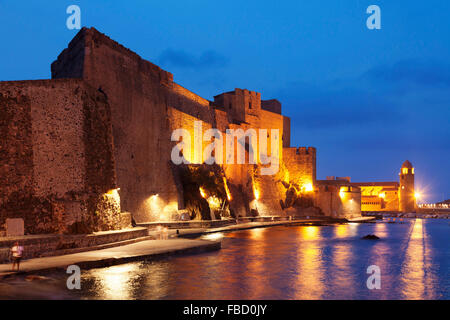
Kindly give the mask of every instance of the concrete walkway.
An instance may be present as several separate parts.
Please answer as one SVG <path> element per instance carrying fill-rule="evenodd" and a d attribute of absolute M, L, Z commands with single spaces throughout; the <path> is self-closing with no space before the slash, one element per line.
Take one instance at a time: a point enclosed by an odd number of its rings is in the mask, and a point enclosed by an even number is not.
<path fill-rule="evenodd" d="M 179 239 L 159 240 L 149 240 L 113 248 L 98 250 L 59 256 L 38 258 L 22 261 L 20 267 L 20 271 L 24 273 L 56 269 L 65 269 L 70 265 L 76 264 L 81 268 L 90 268 L 101 267 L 134 261 L 186 253 L 197 253 L 221 249 L 221 241 L 192 240 L 177 238 Z M 14 274 L 11 270 L 11 264 L 0 264 L 0 278 Z"/>

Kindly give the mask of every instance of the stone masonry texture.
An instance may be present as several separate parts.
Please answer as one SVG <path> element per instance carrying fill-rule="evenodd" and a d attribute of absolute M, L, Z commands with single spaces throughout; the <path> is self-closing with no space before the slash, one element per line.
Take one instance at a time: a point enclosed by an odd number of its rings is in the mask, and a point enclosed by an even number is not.
<path fill-rule="evenodd" d="M 6 218 L 24 218 L 26 234 L 51 233 L 81 233 L 122 228 L 125 215 L 121 211 L 129 212 L 136 222 L 144 222 L 168 219 L 184 208 L 183 194 L 171 163 L 171 150 L 179 142 L 171 141 L 172 130 L 184 128 L 194 135 L 194 121 L 201 121 L 203 132 L 211 128 L 218 128 L 224 137 L 227 129 L 267 129 L 268 142 L 272 137 L 272 129 L 279 130 L 278 144 L 280 152 L 280 170 L 274 176 L 260 176 L 261 164 L 223 164 L 222 168 L 231 194 L 230 206 L 238 217 L 257 212 L 261 215 L 286 215 L 282 206 L 286 193 L 286 183 L 290 181 L 300 187 L 316 183 L 316 148 L 290 148 L 290 119 L 282 114 L 281 103 L 276 100 L 261 100 L 261 94 L 247 89 L 238 89 L 215 96 L 213 101 L 206 100 L 173 81 L 173 75 L 148 61 L 93 28 L 82 28 L 51 65 L 52 80 L 44 80 L 0 82 L 0 231 Z M 202 163 L 205 159 L 193 147 L 191 162 Z M 204 148 L 210 142 L 202 142 Z"/>

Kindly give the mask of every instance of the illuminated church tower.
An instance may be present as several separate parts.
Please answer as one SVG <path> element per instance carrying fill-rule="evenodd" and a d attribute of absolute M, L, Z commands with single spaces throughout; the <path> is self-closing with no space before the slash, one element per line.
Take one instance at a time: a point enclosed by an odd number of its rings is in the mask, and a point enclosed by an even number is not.
<path fill-rule="evenodd" d="M 407 159 L 403 164 L 401 168 L 400 176 L 399 197 L 399 210 L 402 212 L 415 212 L 416 206 L 414 186 L 414 169 L 411 163 Z"/>

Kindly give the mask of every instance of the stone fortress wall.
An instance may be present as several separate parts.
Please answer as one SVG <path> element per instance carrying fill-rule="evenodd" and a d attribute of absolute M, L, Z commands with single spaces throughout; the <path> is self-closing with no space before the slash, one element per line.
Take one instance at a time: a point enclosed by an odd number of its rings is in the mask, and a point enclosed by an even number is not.
<path fill-rule="evenodd" d="M 102 208 L 102 216 L 88 218 L 92 230 L 103 227 L 109 229 L 120 225 L 121 214 L 120 203 L 114 197 L 100 196 L 116 188 L 116 184 L 109 108 L 105 96 L 80 79 L 61 79 L 57 80 L 47 80 L 0 82 L 0 100 L 2 111 L 0 115 L 1 140 L 0 149 L 0 208 L 1 212 L 0 225 L 4 224 L 7 218 L 24 218 L 25 228 L 29 233 L 51 233 L 64 232 L 77 227 L 76 222 L 82 220 L 88 211 L 96 211 L 98 206 Z"/>
<path fill-rule="evenodd" d="M 322 201 L 316 201 L 320 192 L 316 179 L 316 148 L 290 148 L 290 119 L 281 114 L 281 104 L 276 100 L 261 100 L 261 94 L 244 88 L 216 95 L 213 101 L 206 100 L 174 82 L 172 74 L 147 61 L 93 28 L 83 28 L 51 65 L 52 80 L 0 82 L 0 126 L 3 138 L 0 145 L 0 213 L 0 225 L 9 217 L 24 217 L 26 233 L 61 233 L 82 231 L 84 221 L 94 230 L 116 229 L 130 224 L 129 211 L 137 222 L 169 220 L 183 208 L 183 194 L 171 163 L 171 151 L 177 142 L 170 141 L 173 130 L 183 128 L 193 133 L 195 121 L 201 121 L 203 131 L 214 127 L 224 133 L 228 129 L 268 129 L 268 141 L 271 137 L 271 129 L 279 129 L 280 170 L 274 176 L 262 176 L 257 173 L 262 164 L 222 164 L 222 168 L 232 195 L 230 206 L 238 216 L 247 216 L 253 208 L 261 215 L 286 215 L 282 204 L 290 187 L 295 186 L 297 199 L 312 198 L 318 214 L 330 214 L 328 205 L 321 211 Z M 191 163 L 202 163 L 205 159 L 193 149 Z M 337 215 L 342 217 L 346 215 L 346 209 L 340 206 Z M 352 216 L 359 210 L 352 208 Z M 295 212 L 301 214 L 301 208 Z"/>
<path fill-rule="evenodd" d="M 193 133 L 193 124 L 196 119 L 202 121 L 203 131 L 214 127 L 225 133 L 225 129 L 269 129 L 278 129 L 280 133 L 280 152 L 286 144 L 282 138 L 289 136 L 290 127 L 285 128 L 285 124 L 290 124 L 281 113 L 281 104 L 275 100 L 261 101 L 260 93 L 243 89 L 239 89 L 216 96 L 213 101 L 209 101 L 184 88 L 173 81 L 173 75 L 146 61 L 114 41 L 93 29 L 85 29 L 83 34 L 75 38 L 52 65 L 52 77 L 75 77 L 80 74 L 78 65 L 82 65 L 82 78 L 93 87 L 99 88 L 107 95 L 111 110 L 116 162 L 117 184 L 121 188 L 120 193 L 122 205 L 126 210 L 132 212 L 137 222 L 168 218 L 179 209 L 180 197 L 176 189 L 170 164 L 170 152 L 175 143 L 170 143 L 170 135 L 174 129 L 184 128 Z M 263 214 L 281 214 L 279 200 L 283 195 L 284 190 L 274 177 L 258 177 L 260 196 L 258 211 Z M 223 164 L 228 182 L 247 194 L 244 198 L 254 198 L 252 184 L 257 180 L 251 178 L 252 165 L 231 165 Z M 248 211 L 246 203 L 236 207 L 240 215 L 247 215 Z M 200 163 L 204 161 L 203 156 L 193 153 L 192 163 Z M 153 195 L 158 195 L 157 201 L 149 200 Z M 311 160 L 310 167 L 315 167 L 315 158 Z M 84 46 L 84 53 L 80 53 L 80 48 Z"/>

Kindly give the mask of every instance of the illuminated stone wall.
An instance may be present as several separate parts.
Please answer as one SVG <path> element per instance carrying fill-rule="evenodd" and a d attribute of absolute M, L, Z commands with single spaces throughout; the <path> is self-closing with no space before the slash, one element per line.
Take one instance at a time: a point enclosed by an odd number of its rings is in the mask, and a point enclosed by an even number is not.
<path fill-rule="evenodd" d="M 358 185 L 361 189 L 361 211 L 398 211 L 399 205 L 398 186 L 386 185 L 375 184 L 370 186 L 362 185 Z"/>
<path fill-rule="evenodd" d="M 0 82 L 0 126 L 2 138 L 0 144 L 0 226 L 4 224 L 6 218 L 23 218 L 25 223 L 25 232 L 29 234 L 46 233 L 68 233 L 80 228 L 92 231 L 115 228 L 103 225 L 103 220 L 120 216 L 120 201 L 118 209 L 96 210 L 101 195 L 116 187 L 109 107 L 103 94 L 85 84 L 82 80 L 72 79 L 66 80 L 47 80 Z"/>
<path fill-rule="evenodd" d="M 281 209 L 279 201 L 285 196 L 282 184 L 283 148 L 290 146 L 290 119 L 281 115 L 281 104 L 275 100 L 261 101 L 261 93 L 243 89 L 239 89 L 216 96 L 213 101 L 208 101 L 174 82 L 172 74 L 147 61 L 141 59 L 138 55 L 92 28 L 81 30 L 52 65 L 52 77 L 82 77 L 85 81 L 105 94 L 111 107 L 115 163 L 122 209 L 133 213 L 136 221 L 143 221 L 169 219 L 182 208 L 181 197 L 170 163 L 171 148 L 177 143 L 170 142 L 170 137 L 173 130 L 183 127 L 192 133 L 194 121 L 202 121 L 203 132 L 208 128 L 217 128 L 222 131 L 224 138 L 226 129 L 268 129 L 268 141 L 271 137 L 270 129 L 279 129 L 280 172 L 270 177 L 255 177 L 255 166 L 250 164 L 224 164 L 223 168 L 230 185 L 230 190 L 236 194 L 233 198 L 235 210 L 240 215 L 248 215 L 252 201 L 258 200 L 257 208 L 260 214 L 279 214 Z M 193 149 L 191 162 L 198 163 L 205 159 Z M 258 181 L 258 190 L 261 199 L 254 199 L 254 181 Z M 310 171 L 311 179 L 315 179 L 315 165 Z M 224 145 L 223 154 L 225 159 L 226 150 Z M 248 152 L 245 161 L 248 163 Z M 268 143 L 269 151 L 272 146 Z"/>
<path fill-rule="evenodd" d="M 52 65 L 52 78 L 77 76 L 78 65 L 82 65 L 82 77 L 89 84 L 105 93 L 111 108 L 115 163 L 118 184 L 120 192 L 122 210 L 132 212 L 136 221 L 146 221 L 152 218 L 159 218 L 161 205 L 167 211 L 166 206 L 177 206 L 177 192 L 169 166 L 170 154 L 170 120 L 168 116 L 167 109 L 170 104 L 182 105 L 188 98 L 174 93 L 169 95 L 168 91 L 172 85 L 172 75 L 149 62 L 142 59 L 137 55 L 94 29 L 82 29 Z M 159 206 L 154 206 L 155 210 L 148 210 L 148 202 L 153 195 L 158 195 Z"/>
<path fill-rule="evenodd" d="M 317 183 L 317 189 L 315 193 L 315 206 L 320 208 L 324 215 L 336 218 L 349 218 L 361 216 L 361 191 L 359 187 L 352 186 L 351 184 L 343 181 L 330 180 L 319 180 Z"/>
<path fill-rule="evenodd" d="M 191 135 L 191 152 L 186 157 L 191 163 L 198 164 L 206 161 L 203 151 L 210 141 L 203 141 L 201 134 L 211 128 L 220 129 L 224 140 L 228 129 L 256 130 L 257 138 L 257 164 L 249 164 L 249 143 L 245 147 L 245 164 L 237 164 L 237 140 L 234 146 L 234 164 L 226 163 L 226 143 L 222 140 L 223 152 L 222 167 L 230 193 L 230 207 L 237 216 L 288 214 L 280 202 L 285 203 L 290 184 L 295 184 L 301 194 L 316 195 L 315 200 L 327 215 L 333 215 L 335 210 L 328 210 L 328 192 L 316 186 L 316 148 L 290 148 L 290 119 L 281 114 L 281 104 L 276 100 L 261 100 L 261 93 L 239 88 L 216 96 L 212 102 L 205 99 L 174 82 L 172 74 L 143 59 L 133 52 L 94 29 L 83 28 L 51 65 L 52 80 L 47 80 L 0 83 L 0 99 L 2 110 L 0 117 L 3 140 L 0 145 L 0 186 L 0 226 L 6 217 L 24 217 L 28 233 L 81 232 L 115 229 L 129 225 L 129 215 L 120 212 L 130 212 L 137 222 L 178 219 L 183 208 L 183 188 L 171 158 L 171 151 L 177 143 L 171 141 L 172 131 L 185 128 Z M 261 169 L 270 165 L 262 165 L 258 154 L 262 146 L 258 129 L 267 129 L 267 151 L 271 155 L 272 128 L 278 130 L 278 167 L 273 175 L 261 175 Z M 337 216 L 356 213 L 357 208 L 332 196 L 331 208 L 337 207 Z M 195 122 L 201 122 L 202 130 L 195 141 Z M 202 146 L 201 150 L 194 148 L 199 140 Z"/>
<path fill-rule="evenodd" d="M 50 212 L 60 224 L 74 224 L 90 216 L 88 212 L 106 211 L 104 221 L 92 219 L 94 225 L 112 229 L 119 219 L 113 216 L 121 210 L 131 212 L 137 222 L 173 219 L 183 207 L 182 194 L 170 157 L 175 142 L 169 141 L 173 130 L 183 128 L 192 133 L 194 121 L 202 121 L 203 132 L 210 128 L 218 128 L 225 135 L 226 129 L 268 129 L 267 146 L 270 151 L 271 129 L 279 129 L 279 170 L 274 176 L 263 176 L 258 173 L 261 165 L 248 164 L 248 149 L 246 153 L 246 164 L 222 164 L 233 197 L 231 206 L 237 215 L 246 216 L 254 207 L 262 215 L 282 214 L 280 200 L 284 199 L 286 191 L 282 184 L 287 170 L 294 180 L 306 176 L 315 181 L 315 152 L 298 160 L 288 154 L 289 164 L 285 167 L 283 147 L 290 147 L 290 119 L 281 115 L 281 104 L 276 100 L 261 101 L 261 93 L 239 89 L 216 96 L 213 101 L 208 101 L 174 82 L 172 74 L 141 58 L 136 54 L 94 29 L 83 28 L 61 53 L 51 67 L 53 80 L 46 80 L 38 85 L 38 91 L 15 96 L 5 101 L 6 105 L 19 104 L 25 108 L 15 110 L 13 116 L 22 120 L 17 125 L 3 124 L 2 128 L 10 138 L 20 129 L 23 134 L 18 141 L 8 140 L 4 146 L 9 152 L 6 158 L 11 163 L 3 166 L 7 179 L 16 183 L 18 192 L 2 190 L 3 201 L 13 193 L 22 197 L 47 197 L 51 195 L 65 199 L 63 204 L 52 199 L 41 212 Z M 192 143 L 192 163 L 200 163 L 205 160 Z M 35 90 L 31 82 L 24 82 L 25 90 Z M 15 157 L 15 148 L 27 156 Z M 40 109 L 30 107 L 30 97 Z M 46 110 L 55 105 L 51 117 Z M 59 78 L 82 78 L 78 80 L 64 80 Z M 41 115 L 46 121 L 36 121 Z M 9 174 L 15 166 L 16 174 Z M 223 155 L 225 160 L 226 149 L 224 144 Z M 204 148 L 210 142 L 202 142 Z M 35 97 L 47 95 L 40 100 Z M 59 231 L 65 227 L 56 227 Z M 32 135 L 33 130 L 39 133 Z"/>
<path fill-rule="evenodd" d="M 316 149 L 312 147 L 301 147 L 299 148 L 284 148 L 283 153 L 284 165 L 286 166 L 287 172 L 284 181 L 297 184 L 301 187 L 309 188 L 309 184 L 314 187 L 316 183 Z"/>

